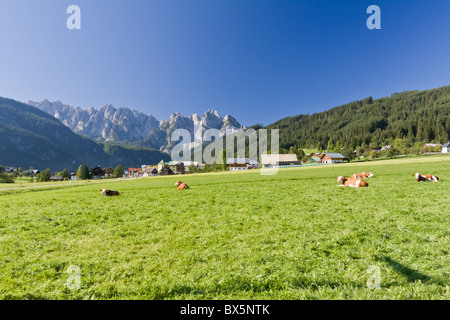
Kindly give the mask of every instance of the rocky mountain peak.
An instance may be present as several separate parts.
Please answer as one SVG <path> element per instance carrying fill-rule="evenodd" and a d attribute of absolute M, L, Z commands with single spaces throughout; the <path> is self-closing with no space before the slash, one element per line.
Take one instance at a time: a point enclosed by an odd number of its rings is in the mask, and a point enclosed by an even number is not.
<path fill-rule="evenodd" d="M 128 108 L 121 108 L 117 109 L 111 104 L 105 104 L 102 108 L 98 110 L 92 107 L 85 109 L 78 107 L 75 108 L 60 102 L 51 102 L 46 99 L 41 102 L 28 102 L 32 105 L 50 114 L 58 119 L 65 125 L 74 131 L 88 136 L 97 141 L 123 141 L 132 144 L 143 145 L 169 152 L 174 143 L 170 141 L 170 133 L 177 129 L 187 129 L 194 137 L 194 126 L 200 127 L 203 131 L 211 128 L 218 129 L 223 133 L 238 130 L 243 128 L 236 119 L 227 114 L 223 119 L 217 110 L 209 109 L 200 117 L 196 112 L 190 116 L 184 116 L 178 112 L 172 113 L 168 119 L 159 121 L 153 116 Z"/>

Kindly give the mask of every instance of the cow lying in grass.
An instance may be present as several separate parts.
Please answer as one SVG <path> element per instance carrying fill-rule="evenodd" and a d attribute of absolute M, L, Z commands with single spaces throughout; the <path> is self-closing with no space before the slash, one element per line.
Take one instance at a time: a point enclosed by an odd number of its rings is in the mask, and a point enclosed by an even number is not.
<path fill-rule="evenodd" d="M 359 187 L 368 187 L 368 182 L 364 180 L 352 177 L 348 178 L 341 176 L 340 175 L 337 179 L 338 183 L 342 184 L 338 186 L 345 186 L 358 188 Z"/>
<path fill-rule="evenodd" d="M 178 186 L 177 190 L 189 189 L 188 185 L 179 180 L 175 183 L 175 186 Z"/>
<path fill-rule="evenodd" d="M 351 176 L 353 178 L 369 178 L 373 176 L 374 174 L 372 172 L 366 173 L 368 172 L 365 172 L 361 173 L 356 173 Z"/>
<path fill-rule="evenodd" d="M 415 175 L 414 173 L 415 179 L 418 182 L 425 181 L 429 181 L 438 182 L 439 180 L 439 178 L 437 176 L 429 174 L 422 174 L 416 173 Z"/>
<path fill-rule="evenodd" d="M 118 191 L 114 190 L 104 189 L 102 189 L 100 190 L 102 195 L 106 197 L 107 196 L 118 196 L 121 194 Z"/>

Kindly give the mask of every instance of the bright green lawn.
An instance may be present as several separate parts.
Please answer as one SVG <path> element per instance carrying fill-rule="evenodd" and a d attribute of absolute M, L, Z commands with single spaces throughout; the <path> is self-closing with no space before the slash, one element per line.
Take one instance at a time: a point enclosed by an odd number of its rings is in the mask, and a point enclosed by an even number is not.
<path fill-rule="evenodd" d="M 178 177 L 154 177 L 131 181 L 113 182 L 48 190 L 27 190 L 0 192 L 0 298 L 5 299 L 357 299 L 449 299 L 450 295 L 450 195 L 450 157 L 422 158 L 304 168 L 282 169 L 275 176 L 261 176 L 259 171 L 189 175 Z M 376 175 L 369 180 L 369 187 L 358 189 L 337 187 L 336 176 L 371 170 Z M 81 270 L 81 288 L 72 290 L 67 287 L 69 265 L 78 265 Z M 369 265 L 380 267 L 381 289 L 370 289 L 366 286 Z M 414 172 L 433 173 L 441 178 L 440 183 L 415 183 Z M 98 190 L 103 187 L 113 188 L 123 192 L 121 197 L 103 198 Z M 192 188 L 179 192 L 173 184 L 180 177 Z"/>

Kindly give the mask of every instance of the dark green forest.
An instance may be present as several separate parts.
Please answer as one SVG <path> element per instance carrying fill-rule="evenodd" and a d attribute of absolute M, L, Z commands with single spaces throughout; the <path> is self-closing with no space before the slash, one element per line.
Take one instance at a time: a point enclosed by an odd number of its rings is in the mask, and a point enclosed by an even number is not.
<path fill-rule="evenodd" d="M 333 150 L 347 149 L 356 149 L 362 146 L 367 148 L 397 143 L 412 148 L 424 143 L 446 143 L 450 138 L 450 85 L 432 90 L 395 93 L 390 96 L 374 100 L 370 97 L 359 101 L 355 101 L 326 111 L 309 115 L 300 115 L 284 118 L 266 127 L 268 129 L 280 129 L 280 146 L 286 149 L 293 148 L 314 148 L 318 146 L 325 151 L 330 146 Z"/>

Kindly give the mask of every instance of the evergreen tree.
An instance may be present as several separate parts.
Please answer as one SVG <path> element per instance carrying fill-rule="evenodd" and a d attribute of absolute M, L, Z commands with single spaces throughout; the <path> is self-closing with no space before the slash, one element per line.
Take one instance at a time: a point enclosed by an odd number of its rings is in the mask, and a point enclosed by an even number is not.
<path fill-rule="evenodd" d="M 333 151 L 334 147 L 334 142 L 332 138 L 331 137 L 328 141 L 327 151 Z"/>
<path fill-rule="evenodd" d="M 316 148 L 318 152 L 322 152 L 324 149 L 324 148 L 321 142 L 319 141 L 317 144 Z"/>
<path fill-rule="evenodd" d="M 89 179 L 89 170 L 87 164 L 83 164 L 85 165 L 80 165 L 78 169 L 76 174 L 77 178 L 77 179 L 81 180 L 85 180 Z"/>
<path fill-rule="evenodd" d="M 123 166 L 119 164 L 115 169 L 113 174 L 114 178 L 118 178 L 123 177 L 124 173 L 124 171 Z"/>
<path fill-rule="evenodd" d="M 67 169 L 64 169 L 61 173 L 61 175 L 63 178 L 65 180 L 70 178 L 69 174 Z"/>

